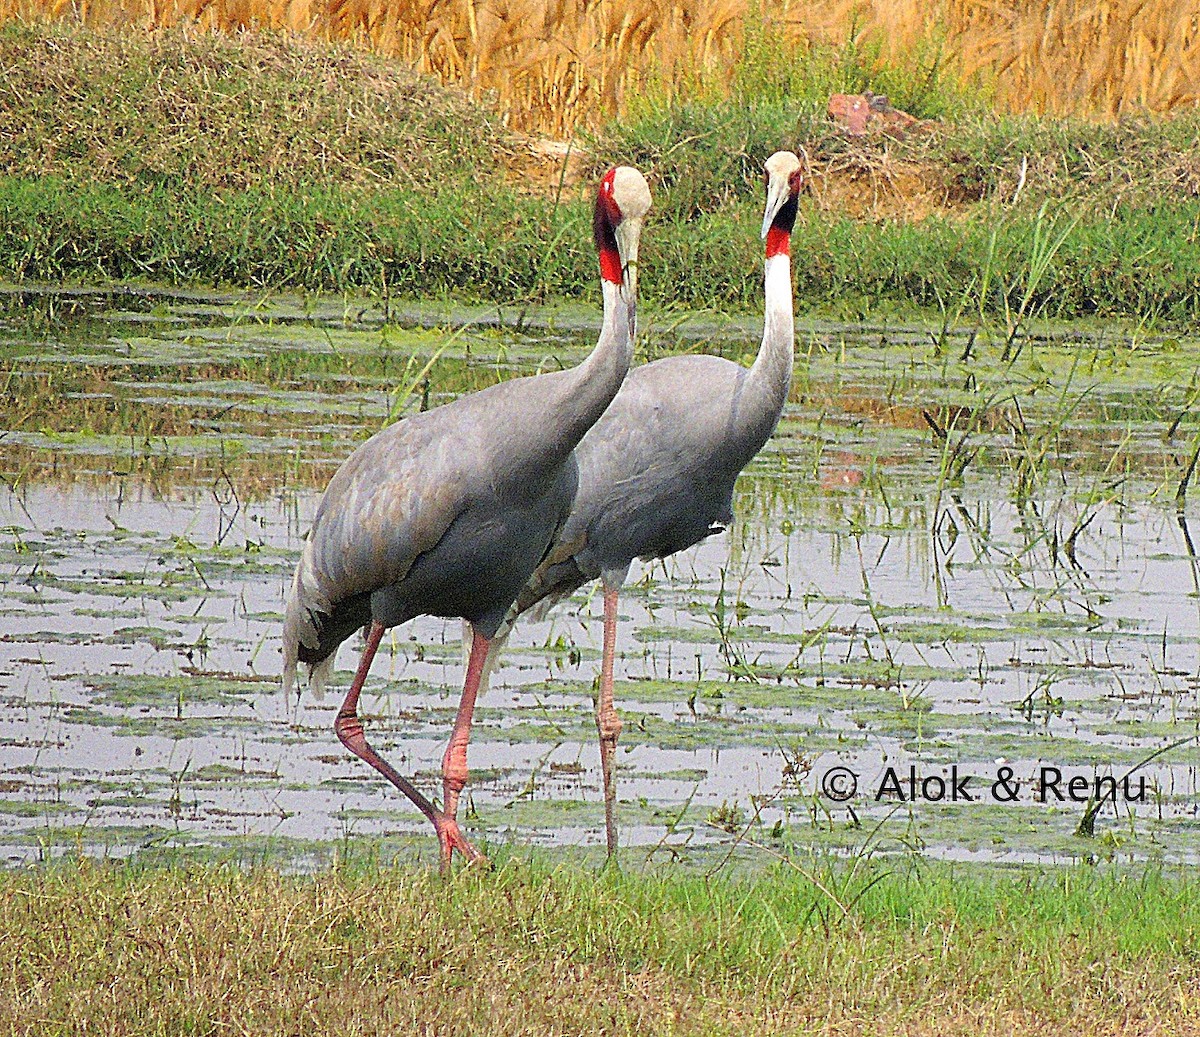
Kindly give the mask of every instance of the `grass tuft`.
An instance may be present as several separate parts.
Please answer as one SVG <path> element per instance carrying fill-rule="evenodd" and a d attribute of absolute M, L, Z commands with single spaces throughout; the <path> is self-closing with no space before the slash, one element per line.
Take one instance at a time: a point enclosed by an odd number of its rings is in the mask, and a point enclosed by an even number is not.
<path fill-rule="evenodd" d="M 492 173 L 512 139 L 490 112 L 404 66 L 346 47 L 309 45 L 277 35 L 242 33 L 235 38 L 177 30 L 151 34 L 85 32 L 61 26 L 31 26 L 17 22 L 0 27 L 0 175 L 34 179 L 49 178 L 74 188 L 97 182 L 148 193 L 166 191 L 177 196 L 258 189 L 295 189 L 322 182 L 346 188 L 426 188 L 451 178 L 480 178 Z"/>

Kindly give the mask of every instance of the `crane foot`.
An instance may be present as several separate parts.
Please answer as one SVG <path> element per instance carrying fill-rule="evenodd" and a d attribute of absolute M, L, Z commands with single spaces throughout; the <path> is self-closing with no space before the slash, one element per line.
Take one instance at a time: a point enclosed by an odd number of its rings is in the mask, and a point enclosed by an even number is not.
<path fill-rule="evenodd" d="M 477 849 L 463 836 L 455 819 L 443 814 L 433 819 L 440 847 L 440 866 L 443 874 L 448 874 L 451 867 L 452 854 L 456 850 L 466 858 L 468 866 L 491 867 L 488 858 Z"/>

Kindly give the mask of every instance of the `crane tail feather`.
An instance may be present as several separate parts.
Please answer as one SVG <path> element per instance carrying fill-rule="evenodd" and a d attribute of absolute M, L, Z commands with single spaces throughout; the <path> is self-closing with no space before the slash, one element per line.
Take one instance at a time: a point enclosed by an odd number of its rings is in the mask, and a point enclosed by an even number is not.
<path fill-rule="evenodd" d="M 297 665 L 294 657 L 290 659 L 285 654 L 285 658 L 282 676 L 282 686 L 285 696 L 290 699 L 295 686 Z"/>
<path fill-rule="evenodd" d="M 285 692 L 290 695 L 294 688 L 301 646 L 314 650 L 320 646 L 320 616 L 331 614 L 332 606 L 327 595 L 321 590 L 313 564 L 313 542 L 311 537 L 305 546 L 294 576 L 285 611 L 282 652 L 283 658 L 282 683 Z M 324 659 L 309 665 L 309 685 L 316 697 L 320 697 L 332 667 L 334 652 Z"/>
<path fill-rule="evenodd" d="M 335 655 L 331 654 L 319 662 L 309 667 L 309 687 L 314 699 L 319 701 L 324 698 L 325 689 L 334 666 Z"/>
<path fill-rule="evenodd" d="M 307 668 L 307 683 L 313 698 L 319 701 L 323 699 L 326 685 L 334 667 L 335 655 L 331 654 L 319 662 L 312 664 L 305 664 Z M 285 695 L 290 699 L 295 689 L 297 670 L 297 660 L 293 657 L 285 660 L 282 676 L 282 685 Z"/>
<path fill-rule="evenodd" d="M 469 663 L 469 659 L 473 645 L 473 629 L 469 621 L 463 618 L 462 623 L 461 645 L 462 663 L 464 673 Z"/>

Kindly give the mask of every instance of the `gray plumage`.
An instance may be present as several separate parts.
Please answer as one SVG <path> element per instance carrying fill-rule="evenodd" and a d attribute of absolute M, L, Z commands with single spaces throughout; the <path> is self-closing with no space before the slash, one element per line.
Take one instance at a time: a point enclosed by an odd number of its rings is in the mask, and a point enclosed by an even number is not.
<path fill-rule="evenodd" d="M 597 203 L 596 242 L 611 264 L 604 284 L 606 320 L 599 343 L 585 362 L 573 369 L 505 382 L 396 423 L 362 444 L 334 475 L 320 503 L 292 584 L 283 629 L 284 685 L 291 689 L 299 661 L 309 665 L 314 689 L 321 690 L 340 642 L 371 621 L 390 628 L 421 614 L 465 618 L 483 637 L 490 637 L 564 523 L 577 487 L 577 467 L 572 450 L 614 397 L 628 369 L 636 295 L 637 240 L 650 200 L 644 177 L 623 166 L 609 174 Z"/>
<path fill-rule="evenodd" d="M 373 618 L 390 627 L 422 614 L 464 618 L 492 634 L 566 517 L 578 480 L 572 451 L 578 438 L 607 403 L 623 373 L 615 355 L 604 378 L 581 385 L 578 370 L 551 374 L 506 382 L 391 426 L 364 443 L 336 473 L 323 496 L 293 584 L 284 624 L 285 677 L 289 685 L 297 660 L 315 667 L 330 658 L 342 641 Z"/>
<path fill-rule="evenodd" d="M 666 358 L 631 370 L 609 408 L 576 447 L 580 483 L 571 512 L 547 558 L 521 592 L 499 631 L 502 641 L 519 615 L 540 605 L 539 612 L 599 576 L 607 586 L 621 586 L 634 559 L 660 559 L 688 548 L 732 522 L 732 501 L 737 477 L 773 434 L 787 398 L 794 359 L 794 333 L 790 265 L 786 254 L 768 258 L 765 293 L 764 336 L 755 364 L 750 368 L 707 354 Z M 796 212 L 800 164 L 795 155 L 785 152 L 773 156 L 767 167 L 776 184 L 762 231 L 765 238 L 773 225 L 789 235 Z"/>
<path fill-rule="evenodd" d="M 591 580 L 603 576 L 607 584 L 621 585 L 633 560 L 663 558 L 687 548 L 730 525 L 735 480 L 773 433 L 788 390 L 790 366 L 756 380 L 745 367 L 717 357 L 698 355 L 664 359 L 632 370 L 611 406 L 576 448 L 580 484 L 570 514 L 547 560 L 519 595 L 508 621 L 545 599 L 556 601 Z"/>

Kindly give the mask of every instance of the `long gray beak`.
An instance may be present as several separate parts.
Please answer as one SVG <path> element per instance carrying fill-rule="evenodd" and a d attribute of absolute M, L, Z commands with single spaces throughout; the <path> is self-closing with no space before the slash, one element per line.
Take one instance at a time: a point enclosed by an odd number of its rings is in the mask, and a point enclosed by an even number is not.
<path fill-rule="evenodd" d="M 638 252 L 643 223 L 640 217 L 630 217 L 622 220 L 615 228 L 615 237 L 622 266 L 623 288 L 627 303 L 636 303 L 637 289 Z"/>
<path fill-rule="evenodd" d="M 761 231 L 761 237 L 765 239 L 776 215 L 790 196 L 790 188 L 787 181 L 778 178 L 772 177 L 768 185 L 766 206 Z"/>

